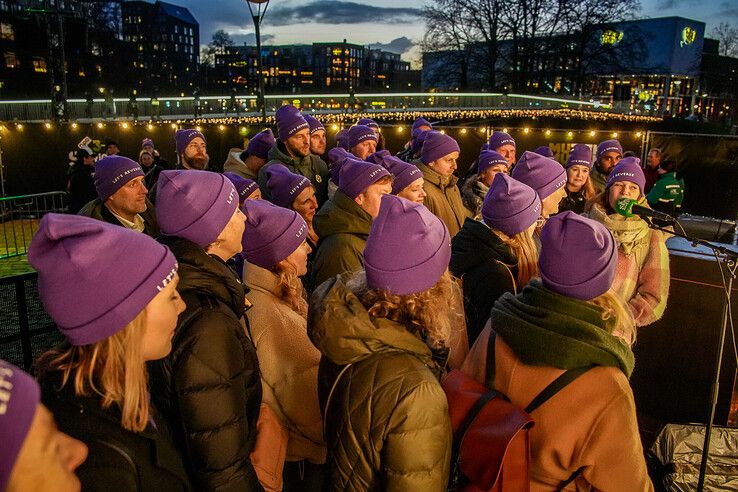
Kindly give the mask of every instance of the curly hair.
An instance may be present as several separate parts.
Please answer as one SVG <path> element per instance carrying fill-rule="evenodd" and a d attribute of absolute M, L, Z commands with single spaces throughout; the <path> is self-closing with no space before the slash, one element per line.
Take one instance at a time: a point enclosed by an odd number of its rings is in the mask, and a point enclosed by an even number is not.
<path fill-rule="evenodd" d="M 606 320 L 613 318 L 617 321 L 613 331 L 613 335 L 618 336 L 631 346 L 635 343 L 636 337 L 636 329 L 634 320 L 630 312 L 618 295 L 612 290 L 608 290 L 607 292 L 587 302 L 601 308 L 603 312 L 602 319 Z"/>
<path fill-rule="evenodd" d="M 527 230 L 510 237 L 500 231 L 492 229 L 493 231 L 512 251 L 518 260 L 517 265 L 518 270 L 517 275 L 517 280 L 518 290 L 528 283 L 531 278 L 538 276 L 538 268 L 537 264 L 538 258 L 538 251 L 531 235 L 527 233 Z"/>
<path fill-rule="evenodd" d="M 419 335 L 424 338 L 433 349 L 442 349 L 448 347 L 451 334 L 451 318 L 453 307 L 453 278 L 447 270 L 435 285 L 429 289 L 417 293 L 406 295 L 396 295 L 386 291 L 371 288 L 366 284 L 366 273 L 362 270 L 352 275 L 346 282 L 347 287 L 355 294 L 367 310 L 370 316 L 378 318 L 386 318 L 404 325 L 410 332 Z"/>
<path fill-rule="evenodd" d="M 308 307 L 307 294 L 302 282 L 295 272 L 293 268 L 284 266 L 281 262 L 269 269 L 273 273 L 278 277 L 279 289 L 278 298 L 289 306 L 297 313 L 307 320 Z"/>

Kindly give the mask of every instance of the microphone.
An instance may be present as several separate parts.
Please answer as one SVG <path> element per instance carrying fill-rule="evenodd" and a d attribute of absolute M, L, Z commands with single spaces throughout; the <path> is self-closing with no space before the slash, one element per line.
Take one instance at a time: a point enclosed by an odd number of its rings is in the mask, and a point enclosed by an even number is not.
<path fill-rule="evenodd" d="M 627 217 L 637 216 L 643 218 L 652 218 L 663 221 L 670 222 L 676 222 L 676 219 L 668 214 L 639 205 L 636 200 L 623 197 L 618 199 L 615 205 L 615 212 L 620 215 Z"/>

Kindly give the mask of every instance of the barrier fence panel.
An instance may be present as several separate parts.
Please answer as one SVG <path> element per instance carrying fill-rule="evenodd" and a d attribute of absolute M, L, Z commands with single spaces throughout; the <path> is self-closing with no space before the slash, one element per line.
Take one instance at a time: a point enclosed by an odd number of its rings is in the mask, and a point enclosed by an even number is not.
<path fill-rule="evenodd" d="M 0 198 L 0 225 L 2 229 L 0 233 L 0 259 L 27 254 L 28 245 L 33 235 L 37 231 L 39 221 L 43 215 L 50 212 L 63 213 L 67 208 L 67 193 L 61 191 Z"/>

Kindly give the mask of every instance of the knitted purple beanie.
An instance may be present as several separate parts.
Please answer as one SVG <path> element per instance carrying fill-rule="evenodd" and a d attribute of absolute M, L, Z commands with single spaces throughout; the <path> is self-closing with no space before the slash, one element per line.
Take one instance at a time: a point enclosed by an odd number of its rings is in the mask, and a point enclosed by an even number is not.
<path fill-rule="evenodd" d="M 295 211 L 277 206 L 264 200 L 249 200 L 242 205 L 242 210 L 246 217 L 246 224 L 242 240 L 243 250 L 242 254 L 248 262 L 264 268 L 271 268 L 294 252 L 307 239 L 308 226 L 304 219 Z"/>
<path fill-rule="evenodd" d="M 361 125 L 366 126 L 370 128 L 377 129 L 379 129 L 379 125 L 372 119 L 370 118 L 362 118 L 355 124 L 357 125 Z"/>
<path fill-rule="evenodd" d="M 366 161 L 374 162 L 383 166 L 394 176 L 391 194 L 396 195 L 416 180 L 423 177 L 422 173 L 416 165 L 408 163 L 392 155 L 387 151 L 383 150 L 375 153 L 368 157 Z"/>
<path fill-rule="evenodd" d="M 371 140 L 377 143 L 378 139 L 377 136 L 372 129 L 367 126 L 363 125 L 354 125 L 349 129 L 348 134 L 348 143 L 349 149 L 351 149 L 360 143 L 367 140 Z"/>
<path fill-rule="evenodd" d="M 303 115 L 308 124 L 309 129 L 309 133 L 312 135 L 317 131 L 321 130 L 325 131 L 325 126 L 316 118 L 310 115 Z"/>
<path fill-rule="evenodd" d="M 566 172 L 562 165 L 554 160 L 526 150 L 522 155 L 513 169 L 512 173 L 512 177 L 526 184 L 531 187 L 538 193 L 539 197 L 543 200 L 566 184 L 567 178 Z"/>
<path fill-rule="evenodd" d="M 382 166 L 351 158 L 347 158 L 342 165 L 340 169 L 338 188 L 350 198 L 355 198 L 370 186 L 386 176 L 390 176 L 389 171 Z"/>
<path fill-rule="evenodd" d="M 536 148 L 534 152 L 545 157 L 547 157 L 551 159 L 554 159 L 554 154 L 551 148 L 547 145 L 545 146 L 541 146 L 537 148 Z"/>
<path fill-rule="evenodd" d="M 309 125 L 298 109 L 294 106 L 289 104 L 280 107 L 275 114 L 276 123 L 277 123 L 279 139 L 283 142 L 303 129 L 309 129 Z"/>
<path fill-rule="evenodd" d="M 585 166 L 591 169 L 593 165 L 591 148 L 585 144 L 575 144 L 567 160 L 565 167 L 568 168 L 574 165 L 578 165 Z"/>
<path fill-rule="evenodd" d="M 421 161 L 426 165 L 429 163 L 439 159 L 454 152 L 460 152 L 460 148 L 455 139 L 445 134 L 435 131 L 429 131 L 427 134 L 423 143 L 421 155 Z"/>
<path fill-rule="evenodd" d="M 541 216 L 541 201 L 536 192 L 527 185 L 516 180 L 504 173 L 497 173 L 494 178 L 491 186 L 483 201 L 482 210 L 483 221 L 491 228 L 498 230 L 509 236 L 513 236 L 529 228 Z"/>
<path fill-rule="evenodd" d="M 250 139 L 246 150 L 247 150 L 248 155 L 252 155 L 264 159 L 268 159 L 268 153 L 275 143 L 275 139 L 272 130 L 268 128 L 258 133 L 252 138 Z"/>
<path fill-rule="evenodd" d="M 496 150 L 504 145 L 509 145 L 516 146 L 515 140 L 508 133 L 500 131 L 494 131 L 490 137 L 488 142 L 489 144 L 489 150 Z"/>
<path fill-rule="evenodd" d="M 548 219 L 541 232 L 541 249 L 538 262 L 539 272 L 544 286 L 560 294 L 582 300 L 590 300 L 606 292 L 611 286 L 615 277 L 618 256 L 616 243 L 610 231 L 600 223 L 570 211 L 565 211 Z"/>
<path fill-rule="evenodd" d="M 0 449 L 0 491 L 6 490 L 12 471 L 32 423 L 40 400 L 40 389 L 38 383 L 28 374 L 10 363 L 0 360 L 0 433 L 4 445 Z"/>
<path fill-rule="evenodd" d="M 230 180 L 234 186 L 239 196 L 239 203 L 241 203 L 254 193 L 259 188 L 257 183 L 255 181 L 248 178 L 244 178 L 236 173 L 230 172 L 224 172 L 223 176 Z"/>
<path fill-rule="evenodd" d="M 224 176 L 215 172 L 188 170 L 166 170 L 161 172 L 157 185 L 157 194 L 156 211 L 158 223 L 163 234 L 187 239 L 204 248 L 215 241 L 230 220 L 239 204 L 238 195 L 232 183 Z"/>
<path fill-rule="evenodd" d="M 598 160 L 606 153 L 611 152 L 615 152 L 622 156 L 623 152 L 623 148 L 619 141 L 615 139 L 611 139 L 602 142 L 598 145 L 596 153 L 596 159 Z"/>
<path fill-rule="evenodd" d="M 414 122 L 412 126 L 412 131 L 414 131 L 420 127 L 423 126 L 427 126 L 431 129 L 432 129 L 432 125 L 427 119 L 420 117 L 414 121 Z M 425 130 L 423 131 L 427 131 L 429 130 Z"/>
<path fill-rule="evenodd" d="M 38 290 L 40 299 L 45 309 L 72 345 L 87 345 L 104 339 L 125 328 L 172 279 L 177 269 L 177 263 L 169 249 L 143 234 L 98 220 L 80 216 L 55 214 L 46 214 L 42 219 L 29 247 L 28 261 L 38 272 Z"/>
<path fill-rule="evenodd" d="M 349 129 L 340 129 L 336 134 L 335 138 L 337 147 L 348 151 L 350 148 L 348 144 L 348 137 Z"/>
<path fill-rule="evenodd" d="M 393 195 L 382 195 L 378 217 L 373 221 L 364 251 L 364 265 L 368 286 L 375 289 L 387 291 L 396 295 L 409 295 L 433 288 L 447 269 L 451 255 L 450 235 L 444 223 L 424 206 Z"/>
<path fill-rule="evenodd" d="M 266 171 L 268 179 L 267 184 L 270 194 L 272 202 L 280 207 L 291 208 L 292 204 L 297 196 L 306 188 L 312 186 L 311 180 L 301 175 L 293 173 L 285 166 L 281 164 L 272 164 Z"/>
<path fill-rule="evenodd" d="M 103 157 L 95 164 L 94 181 L 95 187 L 99 197 L 104 202 L 122 187 L 134 178 L 144 176 L 143 168 L 138 163 L 126 157 L 115 155 Z"/>
<path fill-rule="evenodd" d="M 154 147 L 154 143 L 152 139 L 150 138 L 144 138 L 142 141 L 141 149 L 142 147 L 142 149 L 147 146 Z"/>
<path fill-rule="evenodd" d="M 644 191 L 646 179 L 642 168 L 640 165 L 640 159 L 636 157 L 627 157 L 622 159 L 621 159 L 611 172 L 606 183 L 606 189 L 609 189 L 615 182 L 624 181 L 628 181 L 638 185 L 642 195 Z"/>
<path fill-rule="evenodd" d="M 193 139 L 199 137 L 205 142 L 206 142 L 205 138 L 202 132 L 195 129 L 179 129 L 175 134 L 176 152 L 178 155 L 182 154 Z"/>
<path fill-rule="evenodd" d="M 392 154 L 387 150 L 380 150 L 373 153 L 366 157 L 365 161 L 375 164 L 381 165 L 386 167 L 384 159 Z"/>
<path fill-rule="evenodd" d="M 423 130 L 419 128 L 412 131 L 411 144 L 411 153 L 416 154 L 421 151 L 422 147 L 429 132 L 428 130 Z"/>
<path fill-rule="evenodd" d="M 478 164 L 478 173 L 482 174 L 481 173 L 487 169 L 499 165 L 504 165 L 507 169 L 509 165 L 507 161 L 502 155 L 495 151 L 485 150 L 480 153 Z"/>
<path fill-rule="evenodd" d="M 342 147 L 335 147 L 328 152 L 328 162 L 331 179 L 336 185 L 338 185 L 340 173 L 340 169 L 347 159 L 354 158 L 352 154 Z"/>

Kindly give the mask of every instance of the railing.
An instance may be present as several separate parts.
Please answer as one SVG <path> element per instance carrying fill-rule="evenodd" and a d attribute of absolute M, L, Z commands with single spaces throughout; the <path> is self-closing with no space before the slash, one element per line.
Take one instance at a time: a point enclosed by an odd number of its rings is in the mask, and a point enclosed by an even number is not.
<path fill-rule="evenodd" d="M 38 227 L 38 222 L 45 213 L 52 212 L 65 212 L 67 208 L 67 192 L 58 191 L 45 193 L 0 198 L 0 226 L 2 230 L 0 234 L 0 259 L 12 257 L 26 254 L 31 239 Z"/>
<path fill-rule="evenodd" d="M 595 100 L 584 100 L 516 94 L 486 93 L 384 93 L 344 94 L 290 94 L 265 96 L 267 112 L 272 113 L 284 103 L 291 102 L 303 108 L 323 112 L 344 112 L 350 108 L 366 111 L 403 110 L 484 109 L 570 109 L 611 110 L 608 105 Z M 89 101 L 82 99 L 71 99 L 67 100 L 68 120 L 78 120 L 134 118 L 147 120 L 204 116 L 257 116 L 257 97 L 253 95 L 238 96 L 233 100 L 230 95 L 219 96 L 185 97 L 163 97 L 156 99 L 144 97 L 134 99 L 116 98 L 112 100 L 96 99 Z M 15 100 L 11 101 L 0 101 L 0 121 L 42 121 L 54 119 L 51 100 Z"/>

